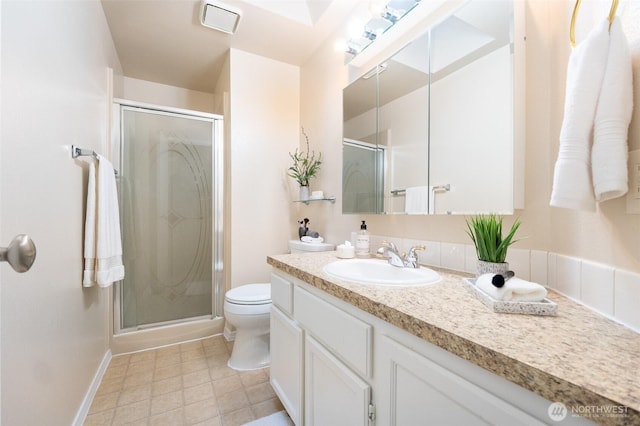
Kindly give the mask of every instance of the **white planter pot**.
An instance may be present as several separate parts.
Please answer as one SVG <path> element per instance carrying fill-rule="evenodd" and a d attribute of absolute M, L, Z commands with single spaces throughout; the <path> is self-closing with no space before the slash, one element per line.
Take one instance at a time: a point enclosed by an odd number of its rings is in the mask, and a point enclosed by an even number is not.
<path fill-rule="evenodd" d="M 509 266 L 508 262 L 498 263 L 489 262 L 478 260 L 477 263 L 477 276 L 484 274 L 490 273 L 495 274 L 503 274 L 509 270 Z"/>
<path fill-rule="evenodd" d="M 309 186 L 300 186 L 300 188 L 299 197 L 301 201 L 307 201 L 309 198 Z"/>

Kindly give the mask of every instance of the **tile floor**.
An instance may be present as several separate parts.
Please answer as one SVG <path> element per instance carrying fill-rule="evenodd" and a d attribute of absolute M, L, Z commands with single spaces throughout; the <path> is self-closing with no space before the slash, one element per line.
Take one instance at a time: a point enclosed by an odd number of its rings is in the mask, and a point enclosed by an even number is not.
<path fill-rule="evenodd" d="M 232 346 L 221 335 L 205 339 L 157 349 L 113 357 L 93 401 L 84 425 L 166 425 L 170 426 L 189 425 L 212 425 L 221 426 L 240 425 L 284 409 L 269 383 L 269 368 L 245 372 L 239 372 L 226 367 Z"/>

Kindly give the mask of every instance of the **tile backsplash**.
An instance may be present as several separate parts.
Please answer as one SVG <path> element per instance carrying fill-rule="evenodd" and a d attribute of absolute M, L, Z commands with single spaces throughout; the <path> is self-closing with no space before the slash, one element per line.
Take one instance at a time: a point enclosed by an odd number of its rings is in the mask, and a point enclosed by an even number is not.
<path fill-rule="evenodd" d="M 540 284 L 553 289 L 614 320 L 640 333 L 640 274 L 615 268 L 611 266 L 577 258 L 544 251 L 510 248 L 507 259 L 511 270 L 515 271 L 517 276 Z M 417 240 L 371 235 L 371 251 L 375 252 L 384 240 L 393 242 L 401 252 L 407 252 L 413 246 L 424 245 L 426 250 L 418 252 L 420 264 L 470 273 L 476 273 L 476 253 L 473 245 L 454 243 Z"/>

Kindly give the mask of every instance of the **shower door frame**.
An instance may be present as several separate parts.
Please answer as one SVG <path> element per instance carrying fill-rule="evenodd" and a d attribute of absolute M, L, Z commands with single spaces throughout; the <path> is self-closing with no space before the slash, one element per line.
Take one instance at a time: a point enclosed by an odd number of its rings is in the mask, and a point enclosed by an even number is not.
<path fill-rule="evenodd" d="M 137 110 L 148 113 L 181 118 L 202 120 L 212 122 L 212 183 L 212 266 L 212 314 L 208 315 L 135 326 L 128 328 L 121 328 L 121 310 L 122 280 L 114 286 L 113 303 L 113 335 L 122 335 L 169 326 L 223 318 L 224 286 L 224 162 L 224 141 L 223 116 L 214 114 L 114 98 L 113 105 L 112 157 L 120 166 L 120 172 L 122 172 L 124 133 L 122 125 L 125 110 Z M 122 221 L 123 209 L 120 205 L 120 214 Z"/>

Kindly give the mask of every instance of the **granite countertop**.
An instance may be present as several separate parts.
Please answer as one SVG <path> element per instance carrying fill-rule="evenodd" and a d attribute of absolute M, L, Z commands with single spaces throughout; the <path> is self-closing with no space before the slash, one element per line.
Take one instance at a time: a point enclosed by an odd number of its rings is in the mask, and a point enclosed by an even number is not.
<path fill-rule="evenodd" d="M 623 416 L 604 416 L 590 419 L 605 424 L 640 424 L 640 334 L 633 331 L 551 290 L 547 298 L 558 304 L 558 316 L 541 316 L 494 313 L 471 294 L 462 284 L 462 279 L 468 275 L 435 268 L 443 278 L 439 283 L 426 286 L 397 288 L 363 285 L 331 278 L 321 271 L 327 263 L 339 260 L 334 252 L 319 252 L 268 256 L 267 262 L 274 267 L 448 351 L 536 393 L 553 402 L 562 402 L 568 407 L 596 406 L 601 407 L 625 407 Z"/>

